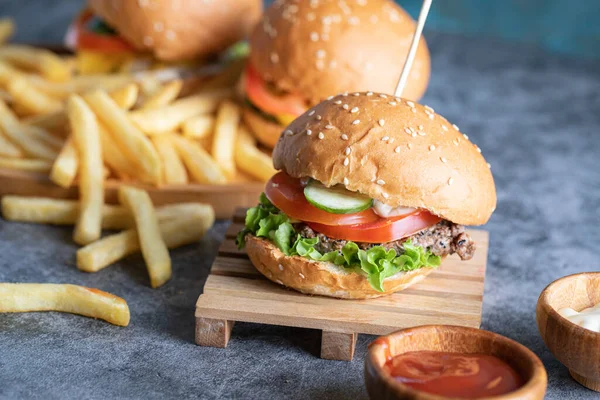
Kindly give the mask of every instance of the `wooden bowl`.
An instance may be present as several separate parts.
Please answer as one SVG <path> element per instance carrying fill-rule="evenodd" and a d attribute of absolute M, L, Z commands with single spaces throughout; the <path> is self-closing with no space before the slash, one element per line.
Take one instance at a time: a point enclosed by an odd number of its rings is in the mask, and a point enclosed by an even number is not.
<path fill-rule="evenodd" d="M 519 373 L 525 382 L 524 386 L 515 391 L 501 396 L 489 397 L 489 399 L 519 399 L 523 400 L 536 399 L 543 399 L 546 391 L 547 381 L 547 375 L 544 366 L 537 356 L 526 347 L 512 340 L 492 332 L 471 328 L 442 325 L 431 325 L 406 329 L 393 333 L 375 341 L 370 345 L 365 364 L 365 375 L 367 390 L 371 399 L 397 399 L 440 400 L 448 398 L 415 390 L 399 382 L 384 371 L 383 367 L 389 356 L 394 356 L 408 352 L 419 351 L 437 351 L 463 353 L 479 353 L 493 355 L 505 361 Z"/>
<path fill-rule="evenodd" d="M 556 358 L 569 369 L 570 374 L 577 382 L 590 389 L 600 392 L 600 334 L 581 327 L 569 321 L 558 313 L 559 308 L 570 307 L 577 311 L 590 307 L 600 302 L 600 272 L 583 273 L 567 276 L 555 281 L 545 288 L 538 300 L 536 312 L 538 328 L 546 345 Z"/>

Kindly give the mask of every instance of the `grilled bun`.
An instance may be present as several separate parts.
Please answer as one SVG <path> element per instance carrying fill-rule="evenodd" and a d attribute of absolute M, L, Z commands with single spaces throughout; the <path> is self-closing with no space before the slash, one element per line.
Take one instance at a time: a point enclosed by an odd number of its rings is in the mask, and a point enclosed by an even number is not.
<path fill-rule="evenodd" d="M 384 293 L 377 291 L 370 285 L 365 275 L 359 272 L 348 271 L 341 267 L 329 262 L 318 262 L 299 256 L 287 256 L 268 240 L 249 235 L 246 239 L 246 251 L 251 261 L 258 271 L 272 281 L 291 288 L 306 294 L 319 295 L 347 299 L 365 299 L 379 297 L 403 290 L 422 280 L 435 269 L 429 268 L 422 268 L 408 272 L 400 272 L 383 280 Z"/>
<path fill-rule="evenodd" d="M 345 91 L 359 91 L 370 90 L 388 92 L 394 88 L 402 70 L 415 29 L 416 23 L 404 10 L 390 0 L 373 0 L 342 2 L 335 0 L 316 0 L 312 1 L 280 0 L 273 3 L 266 11 L 261 22 L 256 27 L 250 39 L 251 49 L 250 62 L 262 77 L 280 90 L 295 93 L 306 99 L 310 105 L 316 104 L 327 96 Z M 430 74 L 430 56 L 424 39 L 421 39 L 409 79 L 404 92 L 405 97 L 414 100 L 421 98 L 427 87 Z"/>
<path fill-rule="evenodd" d="M 272 121 L 266 119 L 247 106 L 243 108 L 242 118 L 244 122 L 251 130 L 258 141 L 267 148 L 272 149 L 278 141 L 280 134 L 284 128 L 284 126 Z"/>
<path fill-rule="evenodd" d="M 297 178 L 310 177 L 328 186 L 341 184 L 351 191 L 359 192 L 393 207 L 401 206 L 425 209 L 456 224 L 477 225 L 486 223 L 497 205 L 494 181 L 489 167 L 477 146 L 471 143 L 465 135 L 431 108 L 389 95 L 367 92 L 334 96 L 310 109 L 288 126 L 279 139 L 273 154 L 274 166 Z"/>
<path fill-rule="evenodd" d="M 157 59 L 168 61 L 184 60 L 202 57 L 219 52 L 249 34 L 260 17 L 262 10 L 262 0 L 211 0 L 207 1 L 185 0 L 167 0 L 163 1 L 153 0 L 89 0 L 89 5 L 96 15 L 101 17 L 138 50 L 152 52 Z"/>

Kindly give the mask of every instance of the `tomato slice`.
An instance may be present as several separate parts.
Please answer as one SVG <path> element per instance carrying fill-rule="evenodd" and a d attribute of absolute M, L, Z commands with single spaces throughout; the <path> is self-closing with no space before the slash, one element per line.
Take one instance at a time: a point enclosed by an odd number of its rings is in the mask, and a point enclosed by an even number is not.
<path fill-rule="evenodd" d="M 293 178 L 283 172 L 279 172 L 273 176 L 266 186 L 265 190 L 265 194 L 270 201 L 278 208 L 291 218 L 303 221 L 315 222 L 328 225 L 340 225 L 363 224 L 376 221 L 382 219 L 374 213 L 372 209 L 368 209 L 358 213 L 348 214 L 333 214 L 317 208 L 310 204 L 305 198 L 302 185 L 299 179 Z"/>
<path fill-rule="evenodd" d="M 135 49 L 127 42 L 118 35 L 99 34 L 90 30 L 87 25 L 94 16 L 90 9 L 84 9 L 70 27 L 67 33 L 67 41 L 69 45 L 73 45 L 76 49 L 89 50 L 93 50 L 106 53 L 114 53 L 135 52 Z"/>
<path fill-rule="evenodd" d="M 276 116 L 279 120 L 279 116 L 289 119 L 294 119 L 304 113 L 307 108 L 304 102 L 300 97 L 290 94 L 278 96 L 269 91 L 265 83 L 253 67 L 248 63 L 245 73 L 245 87 L 247 96 L 252 103 L 266 113 Z"/>
<path fill-rule="evenodd" d="M 382 218 L 375 221 L 361 224 L 338 226 L 334 226 L 326 225 L 321 223 L 307 222 L 307 225 L 316 231 L 325 235 L 331 238 L 357 242 L 376 243 L 385 243 L 399 240 L 438 223 L 442 219 L 424 210 L 417 210 L 415 212 L 402 217 L 386 219 Z"/>

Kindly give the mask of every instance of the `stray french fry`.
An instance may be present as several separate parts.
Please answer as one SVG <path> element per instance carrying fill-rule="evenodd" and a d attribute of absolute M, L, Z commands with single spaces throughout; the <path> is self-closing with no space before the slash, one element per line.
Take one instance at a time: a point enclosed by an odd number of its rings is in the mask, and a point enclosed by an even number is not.
<path fill-rule="evenodd" d="M 22 157 L 23 153 L 20 149 L 7 139 L 0 130 L 0 156 L 7 157 L 15 158 Z"/>
<path fill-rule="evenodd" d="M 144 109 L 149 109 L 163 107 L 168 105 L 177 98 L 181 90 L 183 84 L 181 80 L 174 80 L 167 83 L 145 100 L 141 108 Z"/>
<path fill-rule="evenodd" d="M 162 135 L 158 135 L 151 138 L 163 162 L 163 181 L 167 184 L 185 184 L 188 182 L 188 178 L 186 170 L 173 144 L 168 136 Z"/>
<path fill-rule="evenodd" d="M 240 120 L 240 112 L 239 107 L 229 101 L 225 101 L 220 106 L 216 117 L 214 137 L 212 144 L 212 156 L 219 165 L 221 169 L 228 179 L 232 179 L 235 174 L 234 150 L 238 127 Z"/>
<path fill-rule="evenodd" d="M 115 90 L 114 90 L 109 93 L 110 96 L 121 109 L 127 110 L 131 109 L 136 103 L 138 98 L 139 91 L 139 87 L 134 83 L 130 83 L 120 88 Z"/>
<path fill-rule="evenodd" d="M 156 184 L 160 183 L 162 173 L 160 158 L 150 140 L 132 124 L 124 111 L 110 98 L 106 92 L 100 91 L 95 91 L 85 95 L 85 99 L 103 123 L 111 132 L 111 136 L 130 160 L 135 160 L 141 169 L 140 174 L 144 182 Z"/>
<path fill-rule="evenodd" d="M 0 127 L 5 135 L 10 139 L 10 141 L 17 145 L 29 156 L 46 160 L 54 160 L 58 153 L 51 147 L 33 137 L 29 131 L 27 126 L 21 124 L 16 117 L 3 101 L 0 101 Z"/>
<path fill-rule="evenodd" d="M 99 123 L 99 128 L 102 150 L 103 161 L 116 172 L 117 176 L 128 179 L 137 175 L 136 166 L 125 155 L 117 145 L 113 139 L 110 133 L 102 123 Z"/>
<path fill-rule="evenodd" d="M 184 135 L 189 138 L 196 139 L 201 139 L 208 138 L 212 134 L 215 123 L 215 117 L 208 115 L 202 115 L 193 117 L 185 121 L 182 126 L 182 131 Z"/>
<path fill-rule="evenodd" d="M 55 98 L 49 96 L 32 85 L 29 82 L 26 77 L 17 77 L 7 84 L 7 89 L 12 98 L 15 105 L 23 108 L 27 113 L 36 115 L 41 114 L 50 114 L 58 111 L 63 107 L 61 102 Z"/>
<path fill-rule="evenodd" d="M 14 32 L 15 28 L 13 20 L 9 18 L 4 18 L 0 19 L 0 45 L 2 45 L 8 41 L 12 36 Z"/>
<path fill-rule="evenodd" d="M 212 112 L 216 109 L 221 100 L 231 96 L 231 90 L 222 90 L 209 93 L 199 94 L 187 97 L 177 100 L 166 107 L 139 110 L 130 113 L 130 117 L 143 132 L 149 135 L 162 134 L 174 131 L 184 122 L 191 117 Z"/>
<path fill-rule="evenodd" d="M 0 313 L 50 311 L 65 312 L 100 319 L 118 326 L 128 326 L 130 319 L 130 311 L 125 300 L 109 293 L 99 290 L 76 285 L 66 284 L 5 283 L 0 283 Z"/>
<path fill-rule="evenodd" d="M 191 176 L 199 183 L 220 184 L 226 183 L 227 179 L 219 166 L 203 148 L 199 144 L 179 135 L 171 134 L 169 137 L 173 143 Z"/>
<path fill-rule="evenodd" d="M 238 131 L 238 136 L 235 145 L 235 161 L 238 168 L 244 172 L 262 181 L 266 182 L 277 172 L 273 166 L 272 158 L 257 148 L 255 139 L 250 134 L 244 127 L 240 127 Z"/>
<path fill-rule="evenodd" d="M 64 144 L 58 156 L 54 162 L 49 176 L 51 181 L 64 188 L 69 188 L 73 183 L 79 168 L 79 156 L 72 137 L 69 137 Z"/>
<path fill-rule="evenodd" d="M 74 225 L 77 221 L 80 211 L 79 201 L 72 200 L 6 195 L 1 200 L 2 215 L 6 220 L 33 223 L 57 225 Z M 132 215 L 125 207 L 112 205 L 104 205 L 102 211 L 102 229 L 117 230 L 130 229 L 136 226 Z M 177 219 L 184 219 L 191 215 L 201 215 L 205 212 L 207 205 L 200 203 L 181 203 L 158 207 L 156 211 L 158 219 L 161 224 L 167 221 Z"/>
<path fill-rule="evenodd" d="M 114 235 L 108 236 L 77 251 L 77 267 L 81 270 L 87 272 L 96 272 L 116 262 L 129 255 L 139 251 L 140 247 L 138 235 L 134 228 Z M 202 205 L 201 209 L 182 218 L 175 219 L 160 223 L 160 233 L 168 248 L 173 249 L 199 240 L 214 223 L 214 211 L 210 205 Z"/>
<path fill-rule="evenodd" d="M 158 219 L 153 205 L 149 195 L 145 191 L 131 187 L 121 186 L 119 189 L 119 201 L 133 214 L 137 229 L 141 250 L 149 273 L 151 285 L 154 288 L 162 286 L 170 279 L 172 274 L 171 267 L 171 261 L 168 249 L 161 235 Z"/>
<path fill-rule="evenodd" d="M 49 172 L 52 167 L 52 163 L 50 161 L 37 159 L 4 158 L 0 158 L 0 168 L 3 168 L 17 170 L 31 172 L 41 172 L 45 173 Z"/>
<path fill-rule="evenodd" d="M 75 76 L 71 79 L 65 82 L 50 82 L 40 77 L 32 76 L 30 79 L 31 84 L 49 95 L 63 99 L 74 93 L 79 94 L 92 90 L 96 90 L 100 89 L 108 91 L 115 90 L 133 81 L 133 78 L 129 75 L 111 74 L 113 75 L 91 75 Z M 2 82 L 2 70 L 0 67 L 0 85 Z"/>
<path fill-rule="evenodd" d="M 71 125 L 73 139 L 79 154 L 80 160 L 79 188 L 81 207 L 79 219 L 75 227 L 73 238 L 76 243 L 84 245 L 99 239 L 101 234 L 102 208 L 104 201 L 104 187 L 103 168 L 98 123 L 94 114 L 80 96 L 72 95 L 69 99 L 67 106 L 67 111 Z"/>
<path fill-rule="evenodd" d="M 57 55 L 47 50 L 21 45 L 7 45 L 0 48 L 0 58 L 20 67 L 26 68 L 41 73 L 47 79 L 51 81 L 55 81 L 59 82 L 68 80 L 71 76 L 71 70 L 66 62 Z"/>

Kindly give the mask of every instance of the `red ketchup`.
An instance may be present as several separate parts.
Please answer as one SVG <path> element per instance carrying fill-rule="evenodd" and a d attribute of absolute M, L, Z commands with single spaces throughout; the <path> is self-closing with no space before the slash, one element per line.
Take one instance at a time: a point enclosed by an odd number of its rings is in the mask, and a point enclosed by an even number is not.
<path fill-rule="evenodd" d="M 469 398 L 476 398 L 500 395 L 515 391 L 523 385 L 523 381 L 516 371 L 504 361 L 492 355 L 480 354 L 468 354 L 428 351 L 417 351 L 389 357 L 383 369 L 398 381 L 414 389 L 433 394 L 450 397 Z"/>

